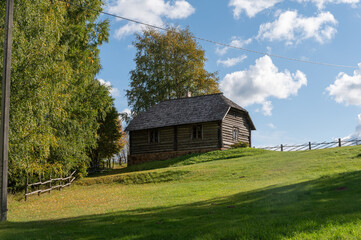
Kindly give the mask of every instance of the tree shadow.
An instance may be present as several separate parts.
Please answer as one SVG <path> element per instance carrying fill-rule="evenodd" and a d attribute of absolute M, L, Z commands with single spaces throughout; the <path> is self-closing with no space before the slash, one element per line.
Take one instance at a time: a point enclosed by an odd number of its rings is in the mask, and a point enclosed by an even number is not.
<path fill-rule="evenodd" d="M 335 226 L 350 223 L 355 223 L 361 219 L 361 171 L 322 177 L 316 180 L 285 186 L 272 186 L 262 189 L 248 192 L 244 192 L 226 197 L 170 207 L 141 209 L 97 215 L 93 215 L 55 220 L 27 222 L 12 222 L 0 225 L 0 239 L 132 239 L 137 240 L 146 239 L 273 239 L 290 238 L 300 233 L 312 233 L 320 230 L 329 224 Z"/>

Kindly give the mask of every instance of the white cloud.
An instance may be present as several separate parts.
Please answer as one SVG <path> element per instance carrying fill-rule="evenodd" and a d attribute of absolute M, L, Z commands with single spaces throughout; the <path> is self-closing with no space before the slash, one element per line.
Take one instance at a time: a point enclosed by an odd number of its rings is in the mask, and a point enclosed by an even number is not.
<path fill-rule="evenodd" d="M 245 11 L 248 17 L 252 18 L 253 17 L 260 12 L 264 10 L 272 7 L 276 4 L 283 1 L 284 0 L 232 0 L 229 2 L 229 6 L 234 7 L 233 11 L 233 15 L 235 19 L 238 19 L 240 15 L 243 11 Z"/>
<path fill-rule="evenodd" d="M 274 124 L 273 123 L 269 123 L 268 126 L 269 127 L 273 129 L 275 129 L 276 128 Z"/>
<path fill-rule="evenodd" d="M 324 8 L 326 4 L 331 4 L 329 3 L 336 4 L 351 4 L 352 7 L 356 7 L 356 4 L 360 2 L 360 0 L 296 0 L 299 2 L 310 2 L 314 3 L 317 7 L 318 9 L 322 9 Z"/>
<path fill-rule="evenodd" d="M 265 116 L 271 116 L 272 114 L 273 106 L 271 101 L 266 101 L 262 103 L 262 111 Z"/>
<path fill-rule="evenodd" d="M 226 67 L 230 67 L 234 66 L 239 63 L 243 62 L 247 57 L 246 55 L 242 55 L 242 56 L 234 58 L 228 58 L 225 60 L 217 60 L 217 65 L 221 65 L 220 64 L 225 66 Z"/>
<path fill-rule="evenodd" d="M 322 43 L 333 38 L 337 31 L 334 26 L 337 25 L 337 21 L 334 17 L 330 12 L 320 12 L 317 16 L 313 17 L 304 17 L 301 15 L 299 15 L 297 11 L 286 11 L 282 12 L 274 22 L 268 22 L 260 26 L 258 34 L 257 39 L 267 39 L 271 41 L 279 40 L 280 41 L 286 41 L 286 44 L 290 45 L 294 43 L 294 42 L 298 43 L 306 39 L 315 39 L 317 42 Z"/>
<path fill-rule="evenodd" d="M 280 99 L 285 99 L 292 95 L 297 95 L 298 91 L 302 86 L 307 85 L 307 79 L 304 73 L 298 70 L 294 73 L 291 73 L 287 70 L 281 71 L 273 64 L 272 59 L 267 55 L 256 60 L 255 65 L 251 65 L 248 69 L 227 74 L 220 83 L 220 87 L 225 95 L 242 106 L 247 106 L 253 104 L 262 104 L 262 110 L 265 115 L 270 115 L 272 110 L 272 105 L 268 98 L 273 97 Z"/>
<path fill-rule="evenodd" d="M 115 14 L 128 18 L 133 19 L 161 27 L 164 25 L 163 18 L 174 19 L 181 19 L 186 18 L 195 12 L 195 9 L 187 1 L 183 0 L 170 1 L 160 0 L 115 0 L 109 4 L 111 5 L 108 10 L 110 13 Z M 121 38 L 134 33 L 142 30 L 142 26 L 139 24 L 129 22 L 116 31 L 115 37 Z"/>
<path fill-rule="evenodd" d="M 244 40 L 243 38 L 235 36 L 234 35 L 231 39 L 231 42 L 228 44 L 235 47 L 239 47 L 241 48 L 251 43 L 253 39 L 251 38 Z M 229 49 L 229 47 L 217 47 L 216 49 L 216 53 L 221 56 L 222 56 L 227 53 L 227 52 Z"/>
<path fill-rule="evenodd" d="M 119 89 L 115 88 L 113 88 L 110 82 L 111 81 L 106 81 L 103 79 L 98 79 L 98 80 L 100 83 L 101 84 L 109 88 L 109 93 L 114 97 L 118 97 L 120 96 L 120 92 Z"/>
<path fill-rule="evenodd" d="M 361 63 L 358 64 L 358 65 L 360 69 L 354 71 L 353 76 L 351 76 L 343 72 L 339 73 L 337 77 L 336 78 L 335 82 L 325 89 L 329 92 L 329 95 L 334 97 L 336 102 L 341 103 L 343 103 L 347 105 L 354 105 L 361 106 Z"/>

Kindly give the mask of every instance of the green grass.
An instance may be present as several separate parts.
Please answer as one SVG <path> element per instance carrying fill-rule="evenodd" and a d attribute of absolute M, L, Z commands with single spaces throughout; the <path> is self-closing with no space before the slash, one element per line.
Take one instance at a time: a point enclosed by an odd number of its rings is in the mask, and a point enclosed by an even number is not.
<path fill-rule="evenodd" d="M 138 239 L 236 239 L 361 239 L 361 146 L 299 152 L 272 152 L 256 149 L 237 149 L 185 156 L 167 161 L 154 162 L 110 171 L 104 174 L 90 177 L 77 181 L 75 185 L 60 192 L 56 191 L 39 197 L 33 196 L 26 203 L 18 196 L 9 196 L 8 223 L 0 225 L 0 239 Z"/>

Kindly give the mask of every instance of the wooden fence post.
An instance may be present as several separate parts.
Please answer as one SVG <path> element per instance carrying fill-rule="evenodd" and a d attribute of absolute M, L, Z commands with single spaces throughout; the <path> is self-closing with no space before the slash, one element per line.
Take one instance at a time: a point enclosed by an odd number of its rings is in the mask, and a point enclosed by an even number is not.
<path fill-rule="evenodd" d="M 25 192 L 25 201 L 27 201 L 27 196 L 28 190 L 27 192 L 28 188 L 28 175 L 27 173 L 26 178 Z"/>
<path fill-rule="evenodd" d="M 39 184 L 38 187 L 38 192 L 39 190 L 38 195 L 39 196 L 40 196 L 41 184 Z M 41 183 L 41 174 L 39 174 L 39 182 Z"/>
<path fill-rule="evenodd" d="M 309 142 L 309 150 L 311 150 L 311 142 Z"/>
<path fill-rule="evenodd" d="M 49 194 L 50 194 L 52 186 L 52 181 L 51 174 L 49 174 L 49 182 L 50 180 L 49 185 L 49 189 L 50 187 Z"/>
<path fill-rule="evenodd" d="M 338 141 L 338 146 L 341 147 L 342 146 L 341 142 L 341 138 L 339 138 Z"/>
<path fill-rule="evenodd" d="M 283 144 L 281 144 L 281 150 L 283 153 Z"/>
<path fill-rule="evenodd" d="M 62 180 L 62 173 L 61 173 L 59 182 L 60 188 L 59 186 L 59 191 L 61 191 L 61 190 L 62 186 L 61 188 L 62 183 L 61 178 Z"/>

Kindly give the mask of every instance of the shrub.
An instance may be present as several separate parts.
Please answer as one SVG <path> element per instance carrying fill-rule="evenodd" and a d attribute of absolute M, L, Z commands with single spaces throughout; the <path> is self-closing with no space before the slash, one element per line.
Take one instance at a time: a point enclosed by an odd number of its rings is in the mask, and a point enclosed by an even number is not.
<path fill-rule="evenodd" d="M 249 146 L 250 145 L 246 142 L 243 142 L 241 141 L 239 142 L 232 145 L 231 144 L 231 148 L 248 148 Z"/>

